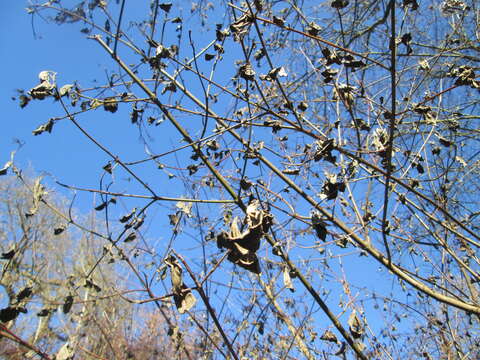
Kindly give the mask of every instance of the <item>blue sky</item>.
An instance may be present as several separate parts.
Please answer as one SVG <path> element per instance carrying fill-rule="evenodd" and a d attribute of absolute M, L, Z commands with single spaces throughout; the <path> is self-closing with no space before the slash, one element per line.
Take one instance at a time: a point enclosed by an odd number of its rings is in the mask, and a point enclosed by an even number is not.
<path fill-rule="evenodd" d="M 53 132 L 62 135 L 53 137 L 46 134 L 39 136 L 33 136 L 32 131 L 51 117 L 61 115 L 60 109 L 56 106 L 46 105 L 52 103 L 52 99 L 47 99 L 42 102 L 32 102 L 24 109 L 20 109 L 18 101 L 12 101 L 12 97 L 18 97 L 17 89 L 28 90 L 39 83 L 38 77 L 39 71 L 50 70 L 57 72 L 57 83 L 62 84 L 71 83 L 79 78 L 93 79 L 101 70 L 100 63 L 101 59 L 93 42 L 82 39 L 75 27 L 69 26 L 60 27 L 54 24 L 47 24 L 37 17 L 32 23 L 32 17 L 25 12 L 26 1 L 2 1 L 0 8 L 4 18 L 0 24 L 0 48 L 4 71 L 3 76 L 3 83 L 0 89 L 2 106 L 4 110 L 2 135 L 0 142 L 0 161 L 5 162 L 9 160 L 10 152 L 17 149 L 20 142 L 22 145 L 15 155 L 15 162 L 22 168 L 32 167 L 35 172 L 56 174 L 59 164 L 62 164 L 62 177 L 57 180 L 68 182 L 76 179 L 83 180 L 82 173 L 96 171 L 92 162 L 95 149 L 70 126 L 64 122 L 54 128 Z"/>

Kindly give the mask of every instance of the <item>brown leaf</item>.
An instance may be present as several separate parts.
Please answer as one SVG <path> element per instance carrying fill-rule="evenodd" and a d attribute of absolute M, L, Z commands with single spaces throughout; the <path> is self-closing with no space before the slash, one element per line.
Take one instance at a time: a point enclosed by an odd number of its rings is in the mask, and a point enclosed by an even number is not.
<path fill-rule="evenodd" d="M 337 339 L 336 335 L 329 330 L 326 330 L 320 338 L 322 340 L 331 342 L 338 343 L 338 339 Z"/>
<path fill-rule="evenodd" d="M 358 317 L 355 310 L 351 313 L 351 314 L 348 320 L 349 328 L 353 338 L 357 339 L 361 337 L 364 333 L 364 330 L 363 325 L 361 321 Z"/>
<path fill-rule="evenodd" d="M 184 284 L 182 284 L 182 288 L 180 292 L 181 293 L 174 293 L 174 298 L 175 304 L 180 314 L 182 314 L 191 309 L 195 305 L 196 301 L 196 299 L 191 290 L 187 288 Z"/>
<path fill-rule="evenodd" d="M 244 222 L 248 227 L 245 231 L 241 232 L 238 228 L 238 218 L 234 218 L 231 223 L 229 232 L 223 232 L 217 235 L 217 247 L 230 250 L 228 260 L 244 268 L 257 274 L 260 274 L 260 266 L 255 252 L 259 249 L 261 237 L 268 231 L 274 218 L 268 212 L 258 209 L 260 203 L 255 199 L 247 208 Z"/>
<path fill-rule="evenodd" d="M 103 106 L 105 111 L 110 111 L 108 112 L 115 113 L 118 109 L 118 103 L 115 97 L 108 97 L 110 98 L 105 98 L 103 102 Z"/>
<path fill-rule="evenodd" d="M 288 268 L 289 267 L 284 267 L 283 274 L 283 279 L 285 287 L 289 289 L 291 292 L 295 292 L 292 281 L 290 276 L 290 272 Z"/>

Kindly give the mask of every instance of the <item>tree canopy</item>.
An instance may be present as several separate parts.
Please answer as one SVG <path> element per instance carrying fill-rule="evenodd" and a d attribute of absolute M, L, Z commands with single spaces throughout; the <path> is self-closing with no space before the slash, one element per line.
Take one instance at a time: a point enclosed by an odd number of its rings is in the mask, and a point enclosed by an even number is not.
<path fill-rule="evenodd" d="M 91 251 L 82 258 L 81 242 L 59 253 L 54 262 L 73 269 L 59 274 L 55 268 L 30 266 L 32 277 L 60 281 L 63 307 L 92 300 L 91 312 L 116 311 L 115 316 L 140 311 L 158 319 L 158 327 L 166 330 L 173 347 L 154 351 L 172 351 L 176 358 L 280 359 L 391 358 L 461 359 L 479 357 L 480 273 L 479 172 L 479 111 L 480 9 L 475 1 L 446 0 L 360 1 L 206 1 L 150 2 L 92 0 L 88 1 L 31 1 L 26 11 L 36 20 L 78 29 L 78 39 L 89 38 L 93 55 L 102 57 L 105 76 L 91 81 L 85 77 L 66 84 L 54 69 L 44 71 L 17 95 L 21 107 L 49 107 L 53 117 L 32 127 L 34 136 L 62 137 L 63 123 L 96 147 L 99 157 L 85 160 L 96 165 L 99 171 L 86 177 L 98 186 L 62 183 L 62 163 L 55 174 L 58 188 L 71 190 L 71 208 L 77 196 L 96 199 L 92 223 L 78 220 L 65 205 L 39 222 L 38 206 L 51 206 L 40 179 L 29 186 L 32 208 L 17 214 L 31 231 L 81 232 Z M 86 310 L 78 315 L 67 337 L 36 354 L 61 358 L 128 358 L 116 351 L 104 352 L 81 338 Z M 110 117 L 136 135 L 123 139 L 116 128 L 104 128 L 98 118 Z M 24 179 L 13 158 L 2 171 Z M 3 247 L 4 270 L 17 259 Z M 130 358 L 155 358 L 155 352 L 143 355 L 132 345 Z M 105 343 L 111 344 L 114 331 L 100 325 Z M 117 272 L 104 270 L 112 262 L 122 270 L 122 281 L 116 282 Z M 68 280 L 84 284 L 80 293 L 69 292 Z M 15 329 L 15 317 L 2 319 L 4 329 Z M 42 247 L 31 246 L 32 259 L 43 256 Z M 8 243 L 16 249 L 23 248 L 21 235 Z M 32 306 L 28 303 L 10 303 L 8 309 Z M 59 303 L 57 297 L 44 298 L 44 305 Z M 74 251 L 83 261 L 65 256 Z M 41 24 L 46 37 L 52 27 Z M 32 296 L 44 297 L 39 288 Z M 14 233 L 26 227 L 17 223 Z M 108 292 L 99 282 L 109 283 Z M 58 151 L 75 152 L 75 147 Z"/>

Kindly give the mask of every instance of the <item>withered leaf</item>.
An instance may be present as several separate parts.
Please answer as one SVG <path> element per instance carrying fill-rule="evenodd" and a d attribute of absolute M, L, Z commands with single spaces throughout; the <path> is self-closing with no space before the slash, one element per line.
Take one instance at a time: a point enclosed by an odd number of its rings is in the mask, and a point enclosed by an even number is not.
<path fill-rule="evenodd" d="M 106 201 L 102 203 L 93 209 L 97 210 L 95 211 L 102 211 L 107 206 L 108 202 L 109 201 Z"/>
<path fill-rule="evenodd" d="M 114 113 L 118 110 L 118 103 L 115 97 L 104 98 L 103 104 L 104 110 L 109 112 Z"/>
<path fill-rule="evenodd" d="M 297 106 L 297 108 L 301 111 L 306 111 L 308 108 L 308 104 L 305 102 L 304 101 L 300 102 Z"/>
<path fill-rule="evenodd" d="M 21 108 L 25 108 L 28 104 L 32 98 L 31 98 L 28 96 L 23 94 L 19 96 L 19 105 Z"/>
<path fill-rule="evenodd" d="M 108 163 L 101 168 L 110 174 L 112 174 L 112 165 L 110 162 Z"/>
<path fill-rule="evenodd" d="M 331 7 L 338 9 L 341 9 L 347 7 L 349 5 L 349 1 L 347 0 L 335 0 L 331 3 Z"/>
<path fill-rule="evenodd" d="M 10 306 L 0 310 L 0 321 L 3 322 L 7 322 L 13 320 L 18 317 L 18 316 L 20 312 L 25 313 L 27 312 L 25 308 L 21 307 L 10 307 Z"/>
<path fill-rule="evenodd" d="M 240 77 L 244 78 L 242 79 L 253 81 L 255 77 L 255 72 L 252 67 L 250 63 L 245 63 L 239 67 L 238 73 Z"/>
<path fill-rule="evenodd" d="M 63 224 L 61 225 L 60 225 L 54 228 L 54 235 L 59 235 L 65 231 L 66 227 L 66 226 L 67 225 Z"/>
<path fill-rule="evenodd" d="M 16 298 L 17 302 L 24 300 L 32 295 L 33 291 L 32 292 L 33 288 L 28 286 L 24 288 L 17 294 Z"/>
<path fill-rule="evenodd" d="M 163 88 L 161 92 L 161 94 L 165 94 L 168 91 L 175 93 L 177 90 L 177 88 L 174 81 L 170 81 L 166 83 L 166 84 Z"/>
<path fill-rule="evenodd" d="M 317 36 L 319 32 L 321 29 L 319 25 L 318 25 L 314 22 L 310 22 L 307 27 L 306 31 L 309 35 L 316 36 Z"/>
<path fill-rule="evenodd" d="M 245 36 L 245 35 L 248 31 L 250 26 L 253 22 L 253 18 L 248 13 L 244 13 L 240 18 L 230 25 L 230 29 L 234 35 L 235 41 L 238 41 Z"/>
<path fill-rule="evenodd" d="M 174 293 L 174 298 L 175 304 L 180 314 L 182 314 L 191 309 L 195 305 L 196 301 L 196 299 L 191 290 L 187 288 L 184 284 L 182 284 L 182 288 L 180 292 L 178 293 Z"/>
<path fill-rule="evenodd" d="M 134 207 L 129 214 L 123 216 L 118 220 L 122 223 L 125 223 L 129 221 L 135 214 L 138 208 Z"/>
<path fill-rule="evenodd" d="M 36 136 L 41 134 L 44 132 L 52 133 L 51 132 L 53 128 L 54 122 L 51 118 L 47 123 L 43 124 L 31 132 Z"/>
<path fill-rule="evenodd" d="M 343 340 L 339 349 L 335 354 L 337 356 L 344 354 L 346 350 L 346 344 Z"/>
<path fill-rule="evenodd" d="M 52 313 L 54 310 L 55 309 L 44 308 L 40 310 L 36 315 L 39 317 L 45 317 Z"/>
<path fill-rule="evenodd" d="M 317 236 L 320 240 L 325 241 L 328 233 L 327 231 L 325 222 L 323 221 L 317 211 L 313 211 L 311 216 L 312 224 L 312 225 L 316 232 Z"/>
<path fill-rule="evenodd" d="M 266 54 L 265 50 L 263 47 L 259 49 L 254 53 L 254 59 L 258 61 L 262 59 Z"/>
<path fill-rule="evenodd" d="M 453 145 L 453 142 L 443 137 L 439 136 L 439 143 L 445 147 L 449 147 Z"/>
<path fill-rule="evenodd" d="M 326 330 L 320 338 L 322 340 L 331 342 L 338 343 L 338 340 L 335 334 L 329 330 Z"/>
<path fill-rule="evenodd" d="M 2 253 L 1 255 L 1 259 L 9 260 L 13 258 L 16 252 L 15 249 L 13 249 L 5 253 Z"/>
<path fill-rule="evenodd" d="M 43 81 L 43 82 L 31 89 L 28 93 L 32 99 L 43 100 L 47 97 L 52 95 L 53 93 L 54 85 L 51 84 L 47 81 Z"/>
<path fill-rule="evenodd" d="M 158 5 L 160 9 L 161 9 L 167 13 L 169 13 L 170 10 L 172 6 L 172 3 L 168 2 L 170 3 L 162 3 Z"/>
<path fill-rule="evenodd" d="M 37 211 L 41 200 L 42 200 L 43 196 L 47 194 L 44 187 L 41 183 L 41 179 L 40 177 L 35 180 L 33 188 L 33 203 L 28 213 L 25 214 L 25 216 L 30 217 L 36 214 Z"/>
<path fill-rule="evenodd" d="M 142 217 L 136 217 L 134 220 L 133 224 L 133 229 L 137 230 L 143 225 L 145 218 L 145 216 L 140 216 Z"/>
<path fill-rule="evenodd" d="M 285 26 L 285 20 L 282 18 L 275 16 L 273 16 L 273 23 L 278 26 L 283 27 Z"/>
<path fill-rule="evenodd" d="M 188 202 L 178 201 L 175 206 L 183 213 L 188 217 L 192 217 L 191 208 L 192 210 L 192 203 L 190 202 Z"/>
<path fill-rule="evenodd" d="M 10 161 L 8 161 L 4 166 L 1 170 L 0 168 L 0 176 L 6 175 L 7 173 L 8 168 L 12 166 L 12 162 Z"/>
<path fill-rule="evenodd" d="M 93 289 L 97 292 L 100 292 L 102 289 L 91 280 L 89 279 L 85 279 L 84 286 L 86 288 Z"/>
<path fill-rule="evenodd" d="M 136 235 L 135 232 L 132 232 L 125 238 L 124 242 L 127 243 L 132 241 L 136 239 Z"/>
<path fill-rule="evenodd" d="M 74 298 L 73 297 L 72 295 L 68 295 L 65 299 L 65 301 L 62 307 L 62 310 L 64 314 L 67 314 L 71 310 L 73 303 Z"/>
<path fill-rule="evenodd" d="M 187 168 L 189 170 L 189 174 L 190 176 L 194 174 L 198 171 L 198 165 L 192 164 L 190 165 L 188 165 Z"/>
<path fill-rule="evenodd" d="M 295 292 L 291 278 L 289 269 L 286 267 L 284 267 L 283 275 L 283 279 L 285 287 L 289 289 L 291 292 Z"/>
<path fill-rule="evenodd" d="M 215 58 L 215 55 L 213 54 L 205 53 L 204 57 L 206 61 L 209 61 Z"/>
<path fill-rule="evenodd" d="M 260 204 L 258 200 L 253 200 L 246 209 L 246 216 L 244 221 L 248 227 L 245 231 L 241 232 L 238 227 L 238 218 L 234 218 L 231 223 L 229 232 L 223 232 L 217 235 L 217 246 L 220 248 L 230 249 L 228 260 L 254 273 L 259 274 L 260 270 L 258 259 L 255 253 L 259 249 L 261 237 L 268 231 L 273 221 L 272 215 L 265 211 L 258 209 Z"/>
<path fill-rule="evenodd" d="M 168 266 L 170 270 L 172 289 L 174 293 L 180 293 L 182 288 L 183 281 L 182 276 L 182 270 L 178 261 L 173 255 L 172 255 L 165 259 L 165 262 Z"/>
<path fill-rule="evenodd" d="M 62 97 L 68 94 L 73 87 L 75 85 L 69 84 L 65 84 L 67 85 L 62 86 L 59 91 L 59 96 Z"/>
<path fill-rule="evenodd" d="M 170 225 L 175 226 L 177 225 L 180 219 L 181 218 L 177 215 L 179 214 L 169 214 L 168 217 L 169 217 Z"/>
<path fill-rule="evenodd" d="M 300 169 L 285 169 L 281 171 L 283 172 L 282 173 L 286 175 L 298 175 L 300 173 Z"/>
<path fill-rule="evenodd" d="M 246 191 L 252 186 L 252 182 L 245 178 L 242 178 L 240 182 L 240 186 L 242 190 Z"/>
<path fill-rule="evenodd" d="M 361 337 L 363 335 L 364 331 L 363 325 L 359 318 L 358 317 L 355 310 L 351 313 L 351 314 L 348 320 L 349 328 L 353 338 L 357 339 Z"/>

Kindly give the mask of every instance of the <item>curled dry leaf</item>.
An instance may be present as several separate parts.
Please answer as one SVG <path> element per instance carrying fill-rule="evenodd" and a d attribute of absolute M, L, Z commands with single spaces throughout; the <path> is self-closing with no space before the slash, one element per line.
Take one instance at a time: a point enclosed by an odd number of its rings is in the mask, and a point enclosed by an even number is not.
<path fill-rule="evenodd" d="M 328 233 L 327 231 L 325 222 L 321 219 L 320 214 L 316 211 L 312 211 L 311 215 L 312 225 L 316 232 L 317 236 L 320 240 L 325 241 Z"/>
<path fill-rule="evenodd" d="M 53 119 L 48 119 L 50 120 L 46 123 L 39 126 L 39 127 L 32 131 L 33 135 L 36 136 L 41 134 L 45 132 L 51 133 L 54 123 Z"/>
<path fill-rule="evenodd" d="M 288 288 L 291 292 L 295 292 L 291 278 L 289 269 L 286 267 L 285 266 L 283 273 L 283 278 L 285 287 Z"/>
<path fill-rule="evenodd" d="M 364 329 L 363 325 L 361 321 L 358 317 L 355 310 L 351 313 L 351 314 L 348 320 L 349 328 L 353 338 L 357 339 L 361 337 L 364 333 Z"/>
<path fill-rule="evenodd" d="M 172 290 L 175 304 L 178 310 L 181 314 L 189 310 L 194 306 L 196 302 L 196 298 L 188 287 L 183 283 L 182 274 L 182 270 L 178 261 L 174 256 L 171 256 L 164 261 L 170 269 L 171 280 L 172 286 Z"/>
<path fill-rule="evenodd" d="M 235 41 L 240 41 L 248 32 L 250 26 L 253 22 L 253 18 L 247 13 L 243 15 L 236 21 L 230 25 L 230 29 L 234 36 Z"/>
<path fill-rule="evenodd" d="M 12 162 L 10 161 L 8 161 L 4 166 L 1 170 L 0 168 L 0 176 L 6 175 L 7 173 L 8 168 L 12 166 Z"/>
<path fill-rule="evenodd" d="M 252 67 L 250 63 L 247 63 L 240 66 L 238 72 L 239 76 L 246 80 L 248 80 L 253 81 L 255 78 L 255 72 Z"/>
<path fill-rule="evenodd" d="M 338 343 L 338 340 L 335 334 L 329 330 L 326 330 L 320 338 L 322 340 L 331 342 Z"/>
<path fill-rule="evenodd" d="M 261 271 L 256 253 L 260 246 L 260 239 L 269 229 L 272 224 L 273 218 L 271 214 L 264 210 L 258 209 L 260 204 L 258 200 L 254 200 L 247 208 L 244 222 L 247 226 L 246 230 L 241 232 L 238 227 L 238 218 L 236 217 L 232 220 L 229 232 L 223 232 L 217 235 L 217 247 L 230 250 L 228 260 L 258 275 Z"/>
<path fill-rule="evenodd" d="M 118 103 L 115 97 L 104 98 L 103 104 L 104 110 L 109 112 L 114 113 L 118 110 Z"/>
<path fill-rule="evenodd" d="M 35 215 L 39 207 L 40 201 L 42 200 L 43 196 L 47 194 L 47 193 L 44 187 L 41 183 L 41 178 L 37 178 L 35 181 L 33 188 L 33 203 L 28 213 L 24 214 L 28 217 Z"/>

